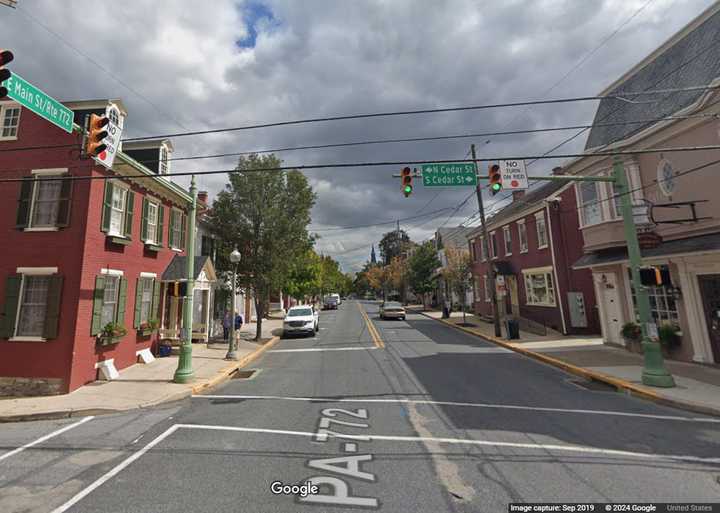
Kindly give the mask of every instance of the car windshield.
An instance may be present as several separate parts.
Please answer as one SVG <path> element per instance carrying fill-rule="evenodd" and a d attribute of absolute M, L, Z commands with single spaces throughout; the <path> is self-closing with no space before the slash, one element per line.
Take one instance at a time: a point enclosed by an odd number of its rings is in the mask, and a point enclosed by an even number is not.
<path fill-rule="evenodd" d="M 402 308 L 402 306 L 400 303 L 394 302 L 389 302 L 384 304 L 384 308 Z"/>
<path fill-rule="evenodd" d="M 293 309 L 288 312 L 288 317 L 290 317 L 307 316 L 312 315 L 312 310 L 309 308 L 302 308 L 300 309 Z"/>

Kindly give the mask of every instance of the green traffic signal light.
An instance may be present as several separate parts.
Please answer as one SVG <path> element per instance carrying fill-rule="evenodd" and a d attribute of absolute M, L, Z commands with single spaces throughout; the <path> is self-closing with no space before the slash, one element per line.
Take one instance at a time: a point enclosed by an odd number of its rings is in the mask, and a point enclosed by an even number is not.
<path fill-rule="evenodd" d="M 412 186 L 408 185 L 405 185 L 404 190 L 404 192 L 406 196 L 412 193 Z"/>
<path fill-rule="evenodd" d="M 493 183 L 492 186 L 491 185 L 493 191 L 497 192 L 501 190 L 502 189 L 502 185 L 499 183 Z"/>

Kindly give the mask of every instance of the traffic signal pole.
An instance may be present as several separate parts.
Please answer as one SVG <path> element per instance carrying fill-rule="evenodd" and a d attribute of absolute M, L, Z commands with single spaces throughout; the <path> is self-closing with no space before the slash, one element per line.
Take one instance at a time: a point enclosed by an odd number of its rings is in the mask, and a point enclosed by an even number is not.
<path fill-rule="evenodd" d="M 483 237 L 483 251 L 487 258 L 488 265 L 487 274 L 487 278 L 491 285 L 491 299 L 493 315 L 494 331 L 496 337 L 502 337 L 499 313 L 497 302 L 497 293 L 495 284 L 496 276 L 489 250 L 489 239 L 485 217 L 480 182 L 476 186 L 476 193 Z M 476 152 L 475 145 L 471 144 L 471 152 L 476 175 L 478 175 L 478 167 L 476 157 Z"/>

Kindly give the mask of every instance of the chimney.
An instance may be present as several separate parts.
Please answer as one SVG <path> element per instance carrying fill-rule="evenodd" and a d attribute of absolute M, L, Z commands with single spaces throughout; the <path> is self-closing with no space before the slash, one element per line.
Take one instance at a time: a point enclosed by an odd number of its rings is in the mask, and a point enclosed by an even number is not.
<path fill-rule="evenodd" d="M 564 175 L 564 169 L 561 167 L 556 167 L 552 169 L 552 174 L 555 175 Z"/>
<path fill-rule="evenodd" d="M 513 202 L 516 201 L 521 198 L 525 194 L 525 190 L 513 190 L 512 192 Z"/>
<path fill-rule="evenodd" d="M 206 191 L 199 191 L 197 195 L 197 197 L 198 201 L 204 204 L 207 204 L 208 194 L 208 192 Z"/>

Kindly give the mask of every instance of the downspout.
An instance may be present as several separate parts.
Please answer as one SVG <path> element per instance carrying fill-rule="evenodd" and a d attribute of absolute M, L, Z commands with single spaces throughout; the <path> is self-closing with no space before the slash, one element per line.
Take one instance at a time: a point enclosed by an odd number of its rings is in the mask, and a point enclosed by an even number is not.
<path fill-rule="evenodd" d="M 563 304 L 563 296 L 560 290 L 560 283 L 558 279 L 556 258 L 555 253 L 553 232 L 550 206 L 550 202 L 546 200 L 546 209 L 548 221 L 548 230 L 552 261 L 554 280 L 556 285 L 555 287 L 560 311 L 563 335 L 568 335 Z"/>

